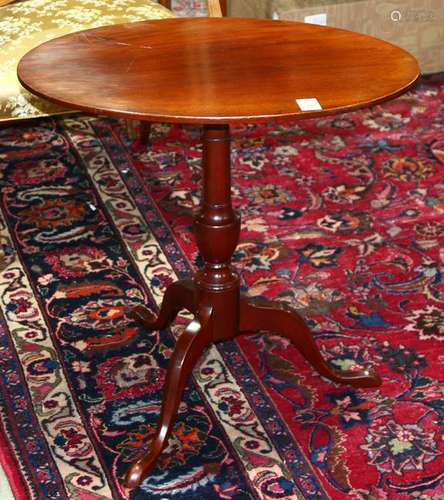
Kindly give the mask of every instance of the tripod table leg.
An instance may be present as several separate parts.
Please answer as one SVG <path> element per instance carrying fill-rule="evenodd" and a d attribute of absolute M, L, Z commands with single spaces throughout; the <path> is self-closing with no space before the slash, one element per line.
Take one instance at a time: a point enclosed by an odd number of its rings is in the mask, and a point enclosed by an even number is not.
<path fill-rule="evenodd" d="M 342 371 L 336 369 L 330 366 L 323 357 L 310 332 L 304 321 L 298 313 L 284 304 L 265 301 L 256 301 L 241 297 L 240 314 L 240 332 L 256 332 L 260 330 L 266 330 L 282 336 L 288 338 L 319 374 L 337 383 L 347 384 L 357 387 L 375 387 L 381 385 L 381 380 L 378 374 L 371 369 Z"/>
<path fill-rule="evenodd" d="M 192 320 L 182 334 L 178 338 L 174 352 L 169 363 L 164 389 L 161 411 L 156 434 L 150 444 L 150 448 L 144 456 L 133 463 L 126 474 L 125 485 L 129 488 L 133 488 L 139 485 L 144 478 L 154 466 L 157 459 L 166 445 L 174 423 L 186 384 L 193 369 L 204 350 L 211 342 L 212 314 L 211 308 L 205 307 L 198 312 L 196 319 Z"/>
<path fill-rule="evenodd" d="M 142 324 L 148 331 L 155 330 L 161 330 L 168 327 L 175 318 L 181 309 L 186 309 L 194 313 L 195 311 L 195 289 L 192 280 L 180 280 L 171 284 L 167 289 L 164 295 L 160 310 L 156 318 L 147 307 L 140 305 L 136 306 L 129 312 L 128 316 Z"/>

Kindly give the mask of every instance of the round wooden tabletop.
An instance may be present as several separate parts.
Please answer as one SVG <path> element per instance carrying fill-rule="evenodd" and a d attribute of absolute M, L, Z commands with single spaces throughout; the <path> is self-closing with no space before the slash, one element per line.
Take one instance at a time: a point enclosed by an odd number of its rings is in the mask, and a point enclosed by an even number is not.
<path fill-rule="evenodd" d="M 18 75 L 23 86 L 37 95 L 71 108 L 145 120 L 208 124 L 212 123 L 257 122 L 286 117 L 298 118 L 348 110 L 381 102 L 405 92 L 419 76 L 418 62 L 407 52 L 393 45 L 372 37 L 338 29 L 294 22 L 232 18 L 184 18 L 149 21 L 104 27 L 71 34 L 45 43 L 26 54 L 19 64 Z"/>

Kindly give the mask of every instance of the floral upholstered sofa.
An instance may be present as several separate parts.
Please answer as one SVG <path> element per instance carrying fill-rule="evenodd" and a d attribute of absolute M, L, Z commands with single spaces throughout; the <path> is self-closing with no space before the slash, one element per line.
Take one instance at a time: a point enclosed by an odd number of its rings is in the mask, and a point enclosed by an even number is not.
<path fill-rule="evenodd" d="M 6 122 L 63 113 L 64 109 L 34 96 L 21 87 L 16 74 L 17 63 L 26 52 L 43 42 L 68 33 L 99 26 L 151 19 L 159 19 L 173 17 L 172 12 L 154 0 L 18 0 L 14 1 L 0 0 L 0 52 L 1 56 L 0 73 L 0 122 Z"/>

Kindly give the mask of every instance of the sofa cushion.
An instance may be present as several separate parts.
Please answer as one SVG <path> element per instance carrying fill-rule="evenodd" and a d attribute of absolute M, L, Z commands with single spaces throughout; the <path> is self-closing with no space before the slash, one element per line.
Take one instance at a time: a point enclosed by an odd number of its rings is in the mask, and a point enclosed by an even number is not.
<path fill-rule="evenodd" d="M 65 34 L 85 29 L 107 25 L 151 19 L 159 19 L 173 17 L 172 13 L 153 0 L 23 0 L 0 7 L 0 51 L 2 55 L 2 63 L 0 67 L 0 121 L 29 118 L 67 112 L 64 109 L 34 96 L 22 88 L 17 78 L 16 71 L 18 62 L 24 54 L 41 43 Z"/>

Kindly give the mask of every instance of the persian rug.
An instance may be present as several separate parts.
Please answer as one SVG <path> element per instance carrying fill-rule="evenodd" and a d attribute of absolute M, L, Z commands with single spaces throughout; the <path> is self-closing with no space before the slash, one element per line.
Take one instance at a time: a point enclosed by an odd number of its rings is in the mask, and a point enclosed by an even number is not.
<path fill-rule="evenodd" d="M 1 218 L 0 243 L 5 254 L 0 275 L 0 456 L 16 498 L 73 499 L 366 499 L 444 499 L 444 321 L 442 272 L 444 256 L 444 81 L 423 81 L 415 91 L 387 104 L 343 115 L 277 125 L 233 126 L 233 197 L 243 216 L 241 241 L 233 257 L 247 293 L 292 304 L 306 318 L 325 357 L 337 367 L 376 366 L 384 381 L 379 389 L 354 389 L 323 380 L 285 339 L 270 334 L 247 336 L 211 347 L 196 368 L 186 390 L 172 437 L 152 474 L 131 494 L 119 485 L 128 464 L 144 451 L 155 429 L 168 359 L 187 317 L 182 315 L 170 330 L 148 333 L 124 316 L 128 308 L 145 301 L 156 312 L 166 287 L 202 264 L 192 236 L 192 216 L 200 200 L 201 156 L 200 128 L 155 124 L 150 147 L 128 141 L 123 121 L 82 115 L 38 121 L 0 131 Z"/>

